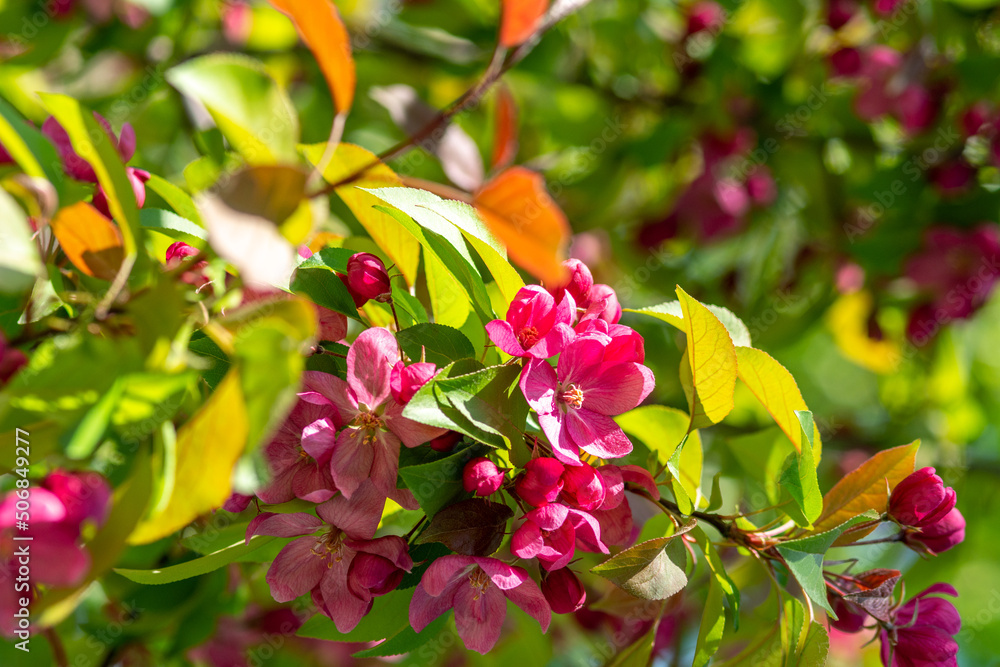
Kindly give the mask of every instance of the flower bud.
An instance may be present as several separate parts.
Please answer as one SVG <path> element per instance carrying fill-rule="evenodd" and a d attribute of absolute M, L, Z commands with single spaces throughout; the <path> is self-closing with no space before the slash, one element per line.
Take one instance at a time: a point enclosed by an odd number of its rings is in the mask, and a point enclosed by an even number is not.
<path fill-rule="evenodd" d="M 846 633 L 855 633 L 861 631 L 868 619 L 867 613 L 862 609 L 856 605 L 844 599 L 838 595 L 828 594 L 828 600 L 831 607 L 837 616 L 837 619 L 830 618 L 830 625 L 840 631 Z"/>
<path fill-rule="evenodd" d="M 435 451 L 446 453 L 452 451 L 457 444 L 462 440 L 463 434 L 456 431 L 449 431 L 433 439 L 429 442 L 429 446 Z"/>
<path fill-rule="evenodd" d="M 351 563 L 349 571 L 349 580 L 356 583 L 376 596 L 384 595 L 396 589 L 402 580 L 404 572 L 396 563 L 382 556 L 362 551 L 357 554 Z"/>
<path fill-rule="evenodd" d="M 944 552 L 964 541 L 966 521 L 959 510 L 955 507 L 937 522 L 926 526 L 919 531 L 907 531 L 904 536 L 904 543 L 918 550 L 925 549 L 936 555 Z"/>
<path fill-rule="evenodd" d="M 592 274 L 587 266 L 578 259 L 568 259 L 562 263 L 569 271 L 568 279 L 548 290 L 558 302 L 562 300 L 564 293 L 568 292 L 573 298 L 575 303 L 581 305 L 585 303 L 588 294 L 594 283 Z"/>
<path fill-rule="evenodd" d="M 356 253 L 349 260 L 347 266 L 347 285 L 357 303 L 359 297 L 363 299 L 362 304 L 370 299 L 385 302 L 391 295 L 391 287 L 390 280 L 383 262 L 376 256 L 370 253 Z"/>
<path fill-rule="evenodd" d="M 561 478 L 563 485 L 563 496 L 567 503 L 582 510 L 588 511 L 600 508 L 605 501 L 606 491 L 603 478 L 593 467 L 585 463 L 580 466 L 571 466 L 567 467 Z"/>
<path fill-rule="evenodd" d="M 589 292 L 585 307 L 586 311 L 580 320 L 600 319 L 610 324 L 615 324 L 621 319 L 622 310 L 613 287 L 603 284 L 595 284 Z"/>
<path fill-rule="evenodd" d="M 726 21 L 726 11 L 718 4 L 710 0 L 701 0 L 690 7 L 687 19 L 687 36 L 706 30 L 711 33 L 720 32 Z"/>
<path fill-rule="evenodd" d="M 568 568 L 561 568 L 548 573 L 542 581 L 541 589 L 553 612 L 561 614 L 571 613 L 580 609 L 586 603 L 586 592 L 578 577 Z"/>
<path fill-rule="evenodd" d="M 435 364 L 428 362 L 419 362 L 407 366 L 402 360 L 394 365 L 390 375 L 390 390 L 393 397 L 399 404 L 404 405 L 409 402 L 416 392 L 432 378 L 437 370 Z"/>
<path fill-rule="evenodd" d="M 137 208 L 143 208 L 146 196 L 145 188 L 145 184 L 150 178 L 150 173 L 144 170 L 131 167 L 126 167 L 126 173 L 136 199 Z M 93 206 L 107 218 L 113 219 L 105 192 L 102 186 L 98 185 L 92 200 Z"/>
<path fill-rule="evenodd" d="M 479 496 L 488 496 L 497 491 L 503 483 L 505 478 L 505 472 L 498 469 L 496 465 L 486 457 L 479 457 L 467 462 L 463 472 L 463 486 L 467 492 L 474 492 Z"/>
<path fill-rule="evenodd" d="M 562 476 L 566 466 L 553 458 L 537 458 L 528 462 L 525 466 L 525 471 L 516 484 L 517 495 L 530 504 L 537 507 L 555 501 L 558 497 L 563 487 Z"/>
<path fill-rule="evenodd" d="M 8 346 L 6 340 L 0 332 L 0 386 L 4 385 L 12 379 L 22 367 L 26 366 L 28 361 L 26 355 L 19 349 Z"/>
<path fill-rule="evenodd" d="M 956 495 L 953 489 L 945 486 L 933 467 L 925 467 L 913 473 L 901 481 L 894 489 L 889 500 L 888 514 L 901 525 L 923 528 L 936 523 L 955 507 Z"/>

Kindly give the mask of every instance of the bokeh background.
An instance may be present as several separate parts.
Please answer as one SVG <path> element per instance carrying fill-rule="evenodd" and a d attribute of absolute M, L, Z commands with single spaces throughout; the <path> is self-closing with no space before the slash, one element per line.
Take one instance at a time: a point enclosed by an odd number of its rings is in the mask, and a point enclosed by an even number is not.
<path fill-rule="evenodd" d="M 676 283 L 702 301 L 726 306 L 748 323 L 754 342 L 791 370 L 824 435 L 821 486 L 825 489 L 875 451 L 921 439 L 918 465 L 933 465 L 957 494 L 968 523 L 966 542 L 935 560 L 923 560 L 900 546 L 876 551 L 870 563 L 904 569 L 910 594 L 941 580 L 960 590 L 962 666 L 1000 665 L 1000 563 L 996 533 L 1000 515 L 1000 299 L 993 287 L 1000 274 L 1000 15 L 998 0 L 756 0 L 688 3 L 670 0 L 591 0 L 553 29 L 503 81 L 517 108 L 518 163 L 541 172 L 575 231 L 571 253 L 587 262 L 628 308 L 671 300 Z M 218 130 L 164 81 L 163 71 L 191 56 L 219 50 L 252 54 L 288 90 L 301 121 L 303 142 L 324 142 L 334 113 L 321 74 L 289 22 L 264 2 L 204 0 L 0 0 L 0 94 L 38 126 L 47 117 L 34 91 L 68 92 L 109 119 L 116 129 L 128 121 L 137 132 L 137 154 L 131 163 L 197 191 L 225 165 Z M 360 86 L 343 138 L 377 153 L 405 138 L 389 110 L 403 83 L 433 107 L 444 107 L 472 86 L 490 58 L 500 11 L 495 0 L 338 0 L 338 6 L 352 34 Z M 141 646 L 168 643 L 158 612 L 192 647 L 176 659 L 226 666 L 225 648 L 263 646 L 282 618 L 263 588 L 227 592 L 221 575 L 138 594 L 143 620 L 131 624 L 128 610 L 85 604 L 73 618 L 81 644 L 115 630 L 105 641 L 134 646 L 113 664 L 149 664 Z M 603 664 L 600 642 L 620 629 L 620 619 L 592 611 L 557 625 L 550 640 L 526 625 L 488 657 L 471 657 L 444 643 L 412 664 Z M 445 164 L 420 150 L 389 163 L 403 175 L 466 188 L 493 150 L 497 103 L 495 92 L 455 119 L 470 141 Z M 726 443 L 767 423 L 750 395 L 741 396 L 726 426 L 706 434 L 706 478 L 722 469 L 731 495 L 767 498 L 761 461 L 735 456 Z M 681 356 L 669 328 L 635 317 L 657 376 L 656 402 L 681 407 L 686 403 L 675 372 Z M 345 648 L 283 638 L 263 664 L 351 664 Z M 832 665 L 878 664 L 877 656 L 854 637 L 833 634 Z M 697 604 L 674 609 L 677 657 L 697 633 Z M 361 229 L 346 208 L 334 204 L 322 227 L 332 236 L 349 236 Z"/>

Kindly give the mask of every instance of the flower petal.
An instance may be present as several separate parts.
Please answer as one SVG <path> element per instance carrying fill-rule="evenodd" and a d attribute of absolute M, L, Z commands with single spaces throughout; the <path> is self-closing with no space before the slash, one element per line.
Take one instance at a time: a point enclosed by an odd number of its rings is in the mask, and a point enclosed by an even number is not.
<path fill-rule="evenodd" d="M 272 597 L 278 602 L 289 602 L 311 590 L 318 585 L 327 571 L 327 567 L 322 558 L 311 552 L 317 541 L 311 537 L 302 537 L 291 542 L 280 551 L 267 572 L 266 580 L 270 587 Z"/>
<path fill-rule="evenodd" d="M 537 359 L 546 359 L 561 353 L 565 346 L 574 339 L 576 334 L 568 324 L 562 323 L 557 323 L 553 328 L 540 339 L 527 351 L 528 355 Z"/>
<path fill-rule="evenodd" d="M 583 391 L 583 408 L 605 415 L 618 415 L 637 407 L 649 394 L 655 386 L 655 381 L 651 370 L 645 366 L 635 363 L 620 363 L 601 367 L 600 372 L 581 381 L 580 386 Z"/>
<path fill-rule="evenodd" d="M 330 460 L 330 467 L 332 476 L 337 487 L 348 499 L 362 483 L 370 478 L 374 459 L 374 447 L 364 442 L 367 431 L 355 428 L 347 428 L 342 431 L 338 437 L 336 446 Z"/>
<path fill-rule="evenodd" d="M 624 457 L 632 451 L 632 444 L 611 417 L 597 413 L 582 408 L 577 410 L 571 410 L 567 413 L 564 426 L 568 431 L 573 442 L 583 450 L 597 457 L 607 459 Z"/>
<path fill-rule="evenodd" d="M 303 512 L 293 513 L 281 513 L 265 512 L 258 515 L 248 524 L 245 536 L 246 544 L 254 535 L 265 535 L 279 537 L 289 537 L 307 535 L 313 533 L 323 525 L 323 521 L 315 516 Z"/>
<path fill-rule="evenodd" d="M 387 428 L 395 434 L 407 447 L 412 448 L 423 444 L 447 432 L 447 429 L 423 424 L 402 416 L 404 407 L 391 398 L 389 398 L 383 417 Z"/>
<path fill-rule="evenodd" d="M 518 586 L 505 592 L 506 597 L 537 621 L 540 625 L 543 633 L 547 631 L 551 621 L 551 610 L 549 605 L 541 591 L 533 580 L 528 579 Z"/>
<path fill-rule="evenodd" d="M 363 403 L 371 410 L 381 406 L 390 395 L 390 381 L 392 368 L 399 359 L 399 350 L 394 336 L 386 328 L 374 327 L 363 331 L 352 345 L 347 357 L 347 382 L 357 398 L 358 403 Z"/>
<path fill-rule="evenodd" d="M 473 557 L 474 562 L 487 574 L 496 586 L 503 590 L 508 590 L 519 585 L 529 578 L 527 571 L 523 568 L 516 566 L 512 566 L 494 558 L 484 557 Z"/>
<path fill-rule="evenodd" d="M 492 342 L 503 351 L 509 355 L 515 357 L 523 357 L 527 354 L 520 344 L 511 324 L 504 320 L 494 320 L 486 324 L 485 328 Z"/>
<path fill-rule="evenodd" d="M 298 395 L 301 400 L 311 404 L 332 407 L 337 411 L 339 418 L 339 424 L 344 424 L 353 420 L 358 414 L 357 399 L 347 382 L 331 374 L 319 371 L 303 371 L 302 390 Z"/>
<path fill-rule="evenodd" d="M 337 495 L 317 507 L 317 514 L 325 521 L 341 529 L 352 539 L 371 539 L 376 531 L 381 517 L 385 502 L 385 495 L 379 492 L 370 480 L 365 480 L 349 499 L 342 494 Z"/>
<path fill-rule="evenodd" d="M 483 654 L 489 652 L 500 638 L 503 622 L 506 615 L 506 598 L 500 590 L 493 586 L 489 586 L 482 592 L 470 585 L 463 585 L 456 591 L 454 601 L 456 628 L 467 649 Z"/>
<path fill-rule="evenodd" d="M 408 615 L 410 624 L 416 632 L 420 632 L 439 616 L 453 607 L 455 592 L 463 582 L 455 582 L 446 590 L 442 590 L 438 596 L 433 596 L 427 593 L 422 583 L 417 585 L 410 603 Z"/>
<path fill-rule="evenodd" d="M 477 563 L 476 559 L 470 556 L 448 555 L 434 560 L 421 577 L 421 585 L 430 596 L 439 596 L 452 581 L 459 577 L 462 571 Z"/>
<path fill-rule="evenodd" d="M 522 369 L 519 385 L 530 407 L 540 414 L 549 413 L 555 411 L 555 395 L 558 382 L 556 372 L 545 360 L 533 359 Z"/>

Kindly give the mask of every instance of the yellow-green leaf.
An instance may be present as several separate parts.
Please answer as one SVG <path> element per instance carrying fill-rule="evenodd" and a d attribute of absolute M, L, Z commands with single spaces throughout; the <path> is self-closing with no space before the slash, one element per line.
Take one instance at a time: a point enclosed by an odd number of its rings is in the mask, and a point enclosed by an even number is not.
<path fill-rule="evenodd" d="M 900 446 L 879 452 L 841 479 L 824 497 L 823 512 L 814 524 L 814 531 L 821 532 L 830 529 L 868 510 L 874 510 L 880 513 L 886 511 L 889 491 L 914 470 L 916 454 L 920 444 L 919 439 L 907 445 Z M 861 539 L 865 533 L 856 530 L 843 536 L 838 543 Z"/>
<path fill-rule="evenodd" d="M 754 348 L 742 347 L 736 349 L 738 364 L 738 376 L 756 397 L 789 439 L 797 451 L 801 453 L 802 430 L 795 412 L 809 410 L 791 373 L 778 362 L 767 354 Z M 818 428 L 814 428 L 814 459 L 818 464 L 822 446 Z"/>
<path fill-rule="evenodd" d="M 199 411 L 179 430 L 176 443 L 176 486 L 164 495 L 169 498 L 161 509 L 143 520 L 128 538 L 131 544 L 145 544 L 162 538 L 184 527 L 199 516 L 221 506 L 231 492 L 231 473 L 238 459 L 243 452 L 248 432 L 248 417 L 241 386 L 239 371 L 233 367 Z"/>
<path fill-rule="evenodd" d="M 395 173 L 370 152 L 356 145 L 341 143 L 337 147 L 323 174 L 324 179 L 333 184 L 351 175 L 360 169 L 366 169 L 356 180 L 335 189 L 336 193 L 344 202 L 375 242 L 394 263 L 403 276 L 409 286 L 415 283 L 420 253 L 420 244 L 392 215 L 375 209 L 375 205 L 384 205 L 380 199 L 360 188 L 398 187 L 402 185 Z M 302 147 L 306 157 L 314 166 L 321 161 L 326 148 L 325 144 Z"/>
<path fill-rule="evenodd" d="M 690 383 L 693 390 L 689 396 L 691 411 L 690 430 L 720 422 L 733 408 L 737 366 L 736 349 L 725 326 L 709 309 L 691 297 L 678 286 L 676 290 L 682 309 L 688 344 L 686 352 L 691 373 Z"/>

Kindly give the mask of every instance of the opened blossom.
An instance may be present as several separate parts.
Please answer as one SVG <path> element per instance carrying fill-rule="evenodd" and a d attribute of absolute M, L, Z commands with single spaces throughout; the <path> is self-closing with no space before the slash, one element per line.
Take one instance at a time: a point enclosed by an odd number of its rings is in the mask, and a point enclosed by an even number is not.
<path fill-rule="evenodd" d="M 575 336 L 571 325 L 575 318 L 576 304 L 569 292 L 565 290 L 559 302 L 543 288 L 535 285 L 529 285 L 520 289 L 511 302 L 504 320 L 493 320 L 486 325 L 487 332 L 495 345 L 511 356 L 538 359 L 545 359 L 560 353 L 564 347 Z"/>
<path fill-rule="evenodd" d="M 410 571 L 413 565 L 405 540 L 397 536 L 374 537 L 386 497 L 370 483 L 366 483 L 349 499 L 340 494 L 317 507 L 318 517 L 304 513 L 283 514 L 265 513 L 258 515 L 247 528 L 247 542 L 256 534 L 298 538 L 288 543 L 271 564 L 266 577 L 273 598 L 279 602 L 289 602 L 309 592 L 320 611 L 332 619 L 340 632 L 350 632 L 370 610 L 375 597 L 386 594 L 397 587 L 404 573 Z"/>
<path fill-rule="evenodd" d="M 444 429 L 418 423 L 402 416 L 404 406 L 393 397 L 391 383 L 392 372 L 400 357 L 396 341 L 392 334 L 385 328 L 370 328 L 360 334 L 347 354 L 347 381 L 323 372 L 311 371 L 304 373 L 304 392 L 299 395 L 305 401 L 335 408 L 346 425 L 337 436 L 330 459 L 330 471 L 336 486 L 348 499 L 365 480 L 369 479 L 386 495 L 394 494 L 396 487 L 400 443 L 413 448 L 445 433 Z"/>
<path fill-rule="evenodd" d="M 939 595 L 959 596 L 952 585 L 938 583 L 920 593 L 896 610 L 890 623 L 884 624 L 879 636 L 881 644 L 881 658 L 885 667 L 956 667 L 958 647 L 954 637 L 961 629 L 961 619 L 953 604 Z"/>
<path fill-rule="evenodd" d="M 580 450 L 601 458 L 617 458 L 627 455 L 632 449 L 631 443 L 612 417 L 637 407 L 654 388 L 654 379 L 651 370 L 610 346 L 612 338 L 603 334 L 591 333 L 578 337 L 566 346 L 555 369 L 545 361 L 533 358 L 522 370 L 520 386 L 529 404 L 538 414 L 539 422 L 552 447 L 554 456 L 565 464 L 580 465 Z"/>
<path fill-rule="evenodd" d="M 607 547 L 601 540 L 600 525 L 596 519 L 588 513 L 557 503 L 540 506 L 527 513 L 523 524 L 511 537 L 511 552 L 521 558 L 527 559 L 536 558 L 545 569 L 556 570 L 564 567 L 572 560 L 577 543 L 587 550 L 593 552 L 610 553 Z"/>
<path fill-rule="evenodd" d="M 273 477 L 267 486 L 257 492 L 259 498 L 269 504 L 279 504 L 298 498 L 311 502 L 320 503 L 334 496 L 335 486 L 330 469 L 330 462 L 336 443 L 337 431 L 342 425 L 338 411 L 332 405 L 319 405 L 300 400 L 269 443 L 264 447 L 263 455 Z"/>
<path fill-rule="evenodd" d="M 409 621 L 415 631 L 420 632 L 439 616 L 450 609 L 454 609 L 456 628 L 466 648 L 484 654 L 491 650 L 499 639 L 506 614 L 506 600 L 512 601 L 540 624 L 543 632 L 547 631 L 551 620 L 551 611 L 548 603 L 537 585 L 523 568 L 509 565 L 493 558 L 453 555 L 437 558 L 427 569 L 415 590 L 409 609 Z"/>

